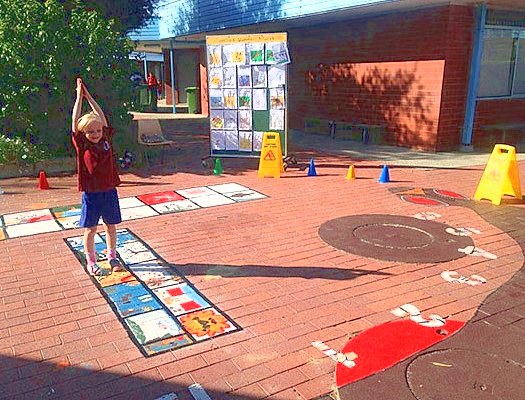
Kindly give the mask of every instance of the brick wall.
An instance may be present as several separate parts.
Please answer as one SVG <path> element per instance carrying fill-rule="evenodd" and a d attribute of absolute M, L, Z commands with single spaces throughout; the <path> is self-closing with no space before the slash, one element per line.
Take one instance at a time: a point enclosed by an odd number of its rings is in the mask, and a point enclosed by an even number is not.
<path fill-rule="evenodd" d="M 316 117 L 328 120 L 383 125 L 387 128 L 389 142 L 397 145 L 434 151 L 456 148 L 460 141 L 460 131 L 463 121 L 470 53 L 470 44 L 473 22 L 473 13 L 471 7 L 451 6 L 342 22 L 289 31 L 289 44 L 292 60 L 290 67 L 289 100 L 289 127 L 302 130 L 306 118 Z"/>

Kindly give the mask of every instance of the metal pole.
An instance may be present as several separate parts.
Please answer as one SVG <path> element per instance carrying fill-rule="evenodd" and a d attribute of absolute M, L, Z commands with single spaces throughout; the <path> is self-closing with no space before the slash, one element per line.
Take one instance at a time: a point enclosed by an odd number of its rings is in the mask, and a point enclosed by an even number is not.
<path fill-rule="evenodd" d="M 477 9 L 477 25 L 473 41 L 473 48 L 471 60 L 469 81 L 463 129 L 462 132 L 462 149 L 466 151 L 472 150 L 473 125 L 476 108 L 478 88 L 484 38 L 484 30 L 486 21 L 487 9 L 487 5 L 483 4 Z"/>
<path fill-rule="evenodd" d="M 174 63 L 174 53 L 173 44 L 171 40 L 170 41 L 170 71 L 171 87 L 172 109 L 172 114 L 176 114 L 175 93 L 175 84 Z"/>
<path fill-rule="evenodd" d="M 147 57 L 146 52 L 143 52 L 143 60 L 144 72 L 144 76 L 146 80 L 147 78 L 148 73 L 147 62 Z"/>

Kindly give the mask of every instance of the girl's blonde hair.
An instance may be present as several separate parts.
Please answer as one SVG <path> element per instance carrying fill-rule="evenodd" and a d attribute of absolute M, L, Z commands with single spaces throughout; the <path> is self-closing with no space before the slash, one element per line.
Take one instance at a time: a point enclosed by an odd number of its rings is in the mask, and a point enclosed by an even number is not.
<path fill-rule="evenodd" d="M 87 125 L 88 125 L 92 122 L 96 121 L 103 125 L 104 123 L 100 116 L 99 115 L 94 113 L 95 112 L 90 112 L 83 115 L 78 119 L 77 126 L 78 131 L 83 132 Z"/>

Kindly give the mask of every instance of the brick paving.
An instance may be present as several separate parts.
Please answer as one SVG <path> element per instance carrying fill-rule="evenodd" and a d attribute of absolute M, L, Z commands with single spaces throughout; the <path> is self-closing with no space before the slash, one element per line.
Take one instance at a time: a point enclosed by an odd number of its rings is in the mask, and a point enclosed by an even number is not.
<path fill-rule="evenodd" d="M 224 175 L 215 176 L 201 165 L 200 156 L 206 152 L 206 135 L 181 134 L 171 167 L 122 176 L 125 182 L 119 190 L 120 197 L 198 186 L 235 182 L 268 195 L 268 199 L 125 222 L 120 226 L 129 228 L 165 259 L 176 266 L 207 297 L 242 327 L 242 331 L 146 359 L 129 339 L 124 328 L 62 239 L 82 232 L 72 230 L 0 241 L 0 398 L 15 399 L 61 398 L 106 399 L 153 399 L 167 392 L 176 392 L 181 400 L 191 398 L 187 387 L 195 382 L 201 384 L 213 399 L 312 399 L 334 392 L 335 364 L 310 344 L 319 339 L 337 351 L 355 334 L 375 325 L 395 319 L 390 310 L 405 303 L 415 304 L 425 313 L 435 313 L 464 321 L 474 319 L 479 326 L 525 328 L 523 304 L 507 306 L 507 300 L 523 294 L 523 277 L 519 283 L 506 284 L 523 265 L 523 230 L 510 222 L 525 216 L 523 203 L 497 207 L 482 203 L 472 207 L 431 207 L 402 202 L 388 188 L 394 186 L 433 187 L 473 196 L 484 166 L 455 169 L 435 169 L 402 167 L 390 168 L 391 184 L 378 184 L 381 165 L 372 161 L 353 161 L 347 157 L 297 150 L 300 161 L 315 159 L 318 177 L 306 177 L 306 172 L 291 168 L 281 179 L 257 179 L 256 160 L 224 160 Z M 482 232 L 472 237 L 477 246 L 498 256 L 496 261 L 472 256 L 442 263 L 411 264 L 374 260 L 342 252 L 326 244 L 318 235 L 319 225 L 331 219 L 356 214 L 390 214 L 408 216 L 424 211 L 438 212 L 443 216 L 437 221 L 458 227 L 474 227 Z M 0 196 L 1 214 L 78 203 L 74 177 L 50 177 L 51 191 L 37 191 L 35 178 L 5 179 L 1 185 L 7 194 Z M 476 272 L 489 280 L 482 286 L 453 285 L 442 280 L 439 273 L 448 269 L 467 276 Z M 404 376 L 400 379 L 398 366 L 386 372 L 378 393 L 387 385 L 411 399 Z M 350 162 L 355 162 L 357 180 L 347 181 L 345 177 Z M 468 341 L 467 329 L 457 335 L 458 340 Z M 520 174 L 525 177 L 525 162 L 519 162 Z M 360 388 L 377 388 L 371 383 Z M 368 379 L 376 383 L 379 374 Z M 383 398 L 377 395 L 361 398 Z"/>

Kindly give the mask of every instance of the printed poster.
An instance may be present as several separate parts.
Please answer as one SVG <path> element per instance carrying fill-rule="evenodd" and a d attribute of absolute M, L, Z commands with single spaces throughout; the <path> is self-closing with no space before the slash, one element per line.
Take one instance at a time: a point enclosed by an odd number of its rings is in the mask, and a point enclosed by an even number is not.
<path fill-rule="evenodd" d="M 282 88 L 275 88 L 269 89 L 270 93 L 270 108 L 273 109 L 284 109 L 285 107 L 285 92 L 284 88 L 280 87 Z"/>
<path fill-rule="evenodd" d="M 211 67 L 218 67 L 222 66 L 222 46 L 208 46 L 208 65 Z"/>
<path fill-rule="evenodd" d="M 284 110 L 276 109 L 272 109 L 270 110 L 270 114 L 269 129 L 272 130 L 284 130 Z"/>
<path fill-rule="evenodd" d="M 240 131 L 239 134 L 239 149 L 240 151 L 251 152 L 252 150 L 252 132 L 250 131 L 246 132 Z"/>
<path fill-rule="evenodd" d="M 224 107 L 230 109 L 236 109 L 237 107 L 237 93 L 236 89 L 224 89 Z"/>
<path fill-rule="evenodd" d="M 225 67 L 227 68 L 223 68 L 223 88 L 236 88 L 236 79 L 237 81 L 236 74 L 236 68 L 234 67 Z"/>
<path fill-rule="evenodd" d="M 224 125 L 224 114 L 222 110 L 211 110 L 210 113 L 210 120 L 211 128 L 214 129 L 223 129 Z"/>
<path fill-rule="evenodd" d="M 222 68 L 210 68 L 209 77 L 209 87 L 212 88 L 222 88 L 223 86 L 223 72 Z"/>
<path fill-rule="evenodd" d="M 264 43 L 251 43 L 247 45 L 247 46 L 249 58 L 249 64 L 251 65 L 264 64 Z"/>
<path fill-rule="evenodd" d="M 221 89 L 210 89 L 209 94 L 210 92 L 210 108 L 213 109 L 220 109 L 224 108 L 223 95 L 224 97 L 223 90 Z"/>
<path fill-rule="evenodd" d="M 225 110 L 224 113 L 224 129 L 227 130 L 237 130 L 237 114 L 236 110 Z"/>
<path fill-rule="evenodd" d="M 273 87 L 277 87 L 285 85 L 286 79 L 285 66 L 269 66 L 268 69 L 268 87 L 272 88 Z"/>
<path fill-rule="evenodd" d="M 222 49 L 224 58 L 224 65 L 228 67 L 233 66 L 242 65 L 246 65 L 246 49 L 244 44 L 227 44 L 229 45 L 224 45 Z"/>
<path fill-rule="evenodd" d="M 249 66 L 239 66 L 238 69 L 238 86 L 239 88 L 243 87 L 247 87 L 248 88 L 252 86 L 251 67 Z"/>
<path fill-rule="evenodd" d="M 211 146 L 212 150 L 225 150 L 225 136 L 224 131 L 218 130 L 211 130 Z"/>
<path fill-rule="evenodd" d="M 265 88 L 268 86 L 267 83 L 267 67 L 265 66 L 253 66 L 252 69 L 252 77 L 253 87 L 256 88 Z"/>
<path fill-rule="evenodd" d="M 262 145 L 263 137 L 264 132 L 260 131 L 254 131 L 253 134 L 253 144 L 252 142 L 253 151 L 259 151 L 259 153 L 262 149 Z"/>
<path fill-rule="evenodd" d="M 238 151 L 239 149 L 238 132 L 236 131 L 225 131 L 225 149 L 227 150 Z"/>
<path fill-rule="evenodd" d="M 252 130 L 252 114 L 251 110 L 239 110 L 238 115 L 239 113 L 239 130 Z"/>
<path fill-rule="evenodd" d="M 279 42 L 275 43 L 266 43 L 266 64 L 275 64 L 282 65 L 290 63 L 290 58 L 288 50 L 287 43 L 283 42 Z"/>
<path fill-rule="evenodd" d="M 251 89 L 240 89 L 239 92 L 239 108 L 242 109 L 251 109 L 252 105 L 251 98 L 252 98 L 251 93 Z"/>
<path fill-rule="evenodd" d="M 253 89 L 252 94 L 252 98 L 253 110 L 267 110 L 267 94 L 268 90 L 266 89 L 261 89 L 257 88 L 259 89 Z"/>

